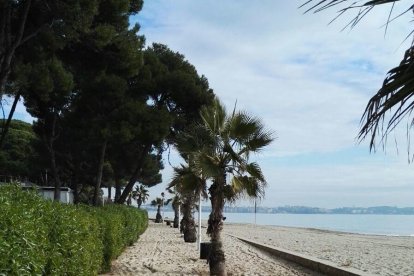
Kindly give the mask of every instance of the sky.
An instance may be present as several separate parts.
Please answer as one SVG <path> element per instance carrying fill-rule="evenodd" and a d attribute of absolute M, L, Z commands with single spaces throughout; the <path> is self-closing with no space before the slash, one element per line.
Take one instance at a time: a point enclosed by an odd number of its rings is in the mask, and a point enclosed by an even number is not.
<path fill-rule="evenodd" d="M 154 42 L 166 44 L 171 49 L 184 55 L 189 62 L 195 66 L 199 74 L 207 76 L 211 88 L 230 110 L 237 100 L 237 108 L 261 118 L 268 129 L 273 131 L 277 139 L 267 148 L 253 158 L 261 165 L 268 183 L 265 196 L 260 202 L 261 206 L 303 205 L 330 208 L 346 206 L 414 206 L 414 164 L 408 164 L 406 130 L 404 123 L 397 129 L 385 151 L 380 148 L 374 153 L 370 153 L 367 141 L 360 143 L 356 139 L 360 125 L 360 118 L 369 99 L 380 87 L 388 71 L 399 63 L 411 40 L 404 40 L 411 31 L 412 25 L 410 15 L 400 17 L 389 26 L 386 35 L 384 26 L 389 12 L 389 6 L 374 10 L 353 30 L 346 29 L 341 31 L 352 18 L 355 12 L 343 15 L 332 24 L 327 25 L 336 15 L 336 8 L 317 14 L 303 14 L 304 9 L 297 9 L 304 0 L 262 0 L 258 1 L 236 0 L 217 1 L 207 0 L 145 0 L 142 12 L 130 19 L 131 24 L 137 23 L 141 25 L 140 34 L 145 35 L 147 47 Z M 169 163 L 176 167 L 181 161 L 173 150 L 168 161 L 164 157 L 163 183 L 150 189 L 150 200 L 160 194 L 171 180 L 172 168 Z M 31 120 L 20 104 L 15 118 Z M 395 16 L 406 7 L 403 3 L 395 5 Z M 252 201 L 245 200 L 235 204 L 239 206 L 251 205 Z"/>
<path fill-rule="evenodd" d="M 206 76 L 215 93 L 230 110 L 237 100 L 237 107 L 261 118 L 265 124 L 277 137 L 274 143 L 256 157 L 263 170 L 268 183 L 265 198 L 261 201 L 260 206 L 306 205 L 329 208 L 343 206 L 372 206 L 377 205 L 414 206 L 414 166 L 407 163 L 406 138 L 406 129 L 403 124 L 396 132 L 397 148 L 393 140 L 384 151 L 380 149 L 371 154 L 367 142 L 358 143 L 356 138 L 360 125 L 360 118 L 369 99 L 380 87 L 387 71 L 398 64 L 411 41 L 403 41 L 411 30 L 410 16 L 403 16 L 389 25 L 386 35 L 384 26 L 389 12 L 389 7 L 375 10 L 353 30 L 342 30 L 355 13 L 343 16 L 333 24 L 327 25 L 336 15 L 336 9 L 316 14 L 303 14 L 304 9 L 297 9 L 304 1 L 262 0 L 258 1 L 236 0 L 217 1 L 207 0 L 147 0 L 141 13 L 131 19 L 131 23 L 139 23 L 148 47 L 154 42 L 166 44 L 173 50 L 182 53 L 197 69 L 198 73 Z M 150 189 L 151 197 L 160 193 L 171 179 L 172 169 L 166 159 L 162 185 Z M 170 156 L 171 165 L 178 165 L 180 161 L 173 151 Z M 395 15 L 406 6 L 395 6 Z M 236 205 L 249 205 L 252 201 L 242 201 Z"/>

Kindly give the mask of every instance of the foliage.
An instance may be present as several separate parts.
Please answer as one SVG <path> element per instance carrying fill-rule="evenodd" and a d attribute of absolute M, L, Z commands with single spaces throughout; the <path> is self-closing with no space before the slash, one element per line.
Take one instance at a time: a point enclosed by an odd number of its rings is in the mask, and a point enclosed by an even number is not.
<path fill-rule="evenodd" d="M 107 271 L 110 269 L 112 260 L 113 260 L 120 255 L 125 247 L 133 244 L 146 229 L 148 225 L 148 215 L 146 211 L 140 210 L 138 212 L 136 208 L 119 205 L 108 205 L 101 208 L 84 207 L 85 209 L 94 214 L 98 218 L 100 230 L 100 234 L 103 240 L 103 256 L 102 271 Z"/>
<path fill-rule="evenodd" d="M 414 94 L 414 83 L 412 78 L 414 71 L 414 45 L 412 44 L 406 51 L 400 64 L 389 71 L 380 89 L 372 96 L 367 105 L 361 119 L 362 125 L 358 137 L 361 141 L 369 136 L 370 142 L 370 149 L 374 150 L 378 142 L 385 146 L 387 141 L 388 136 L 405 117 L 408 117 L 407 132 L 407 138 L 409 141 L 410 131 L 414 125 L 414 119 L 411 114 L 414 109 L 414 101 L 411 99 Z M 411 1 L 383 0 L 362 1 L 336 0 L 324 0 L 320 1 L 308 0 L 300 7 L 307 7 L 307 11 L 319 12 L 332 7 L 339 7 L 339 12 L 338 17 L 349 11 L 356 10 L 356 15 L 347 26 L 354 27 L 370 12 L 377 6 L 386 4 L 390 5 L 390 10 L 388 18 L 385 24 L 387 30 L 389 24 L 400 16 L 414 12 L 414 6 Z M 403 13 L 394 16 L 393 11 L 396 4 L 406 5 Z M 407 37 L 413 36 L 413 30 Z"/>
<path fill-rule="evenodd" d="M 263 196 L 266 183 L 264 176 L 259 166 L 256 162 L 250 162 L 250 154 L 259 152 L 273 141 L 273 133 L 265 129 L 264 125 L 259 118 L 253 117 L 242 111 L 233 111 L 229 115 L 224 107 L 217 98 L 213 104 L 202 108 L 201 113 L 203 124 L 200 129 L 197 130 L 199 138 L 203 140 L 203 147 L 198 149 L 193 153 L 195 166 L 198 171 L 198 175 L 203 175 L 203 177 L 223 181 L 220 185 L 223 185 L 223 194 L 227 200 L 237 199 L 240 195 L 255 198 Z M 228 175 L 232 176 L 230 183 L 226 183 L 225 176 Z"/>
<path fill-rule="evenodd" d="M 260 119 L 251 116 L 244 112 L 234 110 L 229 114 L 219 100 L 215 99 L 212 104 L 201 109 L 202 124 L 198 128 L 194 128 L 184 135 L 190 141 L 186 146 L 178 144 L 180 153 L 193 162 L 189 162 L 189 168 L 182 167 L 181 181 L 187 178 L 196 180 L 195 183 L 201 182 L 193 187 L 199 189 L 203 186 L 203 178 L 212 180 L 209 190 L 212 209 L 209 217 L 207 233 L 211 236 L 212 247 L 209 259 L 210 271 L 211 275 L 225 275 L 225 259 L 221 239 L 221 233 L 223 225 L 223 211 L 225 200 L 233 201 L 242 196 L 255 198 L 263 196 L 266 183 L 264 176 L 258 164 L 249 160 L 251 154 L 259 152 L 273 141 L 273 134 L 265 128 Z M 227 183 L 227 176 L 231 176 L 231 181 Z"/>
<path fill-rule="evenodd" d="M 138 239 L 139 235 L 145 231 L 148 221 L 146 212 L 122 206 L 109 206 L 101 208 L 95 208 L 83 206 L 64 205 L 59 203 L 43 200 L 33 191 L 22 191 L 18 186 L 0 186 L 0 272 L 9 275 L 32 275 L 36 274 L 53 275 L 95 275 L 99 272 L 109 269 L 111 260 L 120 254 L 125 246 L 129 245 Z"/>
<path fill-rule="evenodd" d="M 161 183 L 162 154 L 165 149 L 186 126 L 195 120 L 200 119 L 199 112 L 202 106 L 211 102 L 214 94 L 205 77 L 199 75 L 194 66 L 181 54 L 170 49 L 165 45 L 155 44 L 144 50 L 144 37 L 139 33 L 140 25 L 129 26 L 129 16 L 137 13 L 142 9 L 143 0 L 110 0 L 106 1 L 62 0 L 51 6 L 50 10 L 59 9 L 56 15 L 43 9 L 49 2 L 41 0 L 16 2 L 16 7 L 9 7 L 18 22 L 26 3 L 33 4 L 29 11 L 30 21 L 38 32 L 26 43 L 19 45 L 7 82 L 7 88 L 10 94 L 22 96 L 28 112 L 36 119 L 33 129 L 41 145 L 36 151 L 48 164 L 43 168 L 49 170 L 49 183 L 54 183 L 56 200 L 60 186 L 69 184 L 75 192 L 75 202 L 87 195 L 89 202 L 98 203 L 100 186 L 115 183 L 117 203 L 123 204 L 137 182 L 149 187 Z M 94 186 L 93 200 L 89 200 L 89 186 Z M 42 22 L 57 24 L 38 28 Z M 38 19 L 34 11 L 41 8 Z M 78 11 L 85 4 L 85 11 Z"/>
<path fill-rule="evenodd" d="M 12 120 L 10 126 L 9 132 L 5 140 L 3 148 L 0 152 L 0 175 L 4 175 L 30 179 L 37 178 L 40 172 L 39 170 L 39 166 L 42 161 L 41 157 L 37 153 L 36 147 L 38 140 L 30 124 L 17 120 Z M 0 125 L 2 125 L 4 121 L 0 119 Z"/>
<path fill-rule="evenodd" d="M 144 185 L 138 185 L 140 186 L 136 186 L 136 190 L 132 192 L 132 196 L 137 202 L 138 207 L 139 209 L 144 202 L 145 204 L 149 196 L 149 192 L 145 187 Z"/>

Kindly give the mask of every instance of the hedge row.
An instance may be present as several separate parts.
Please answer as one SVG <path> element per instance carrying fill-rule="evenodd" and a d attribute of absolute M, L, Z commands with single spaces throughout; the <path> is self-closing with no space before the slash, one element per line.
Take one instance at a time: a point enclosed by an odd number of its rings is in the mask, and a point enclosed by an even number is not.
<path fill-rule="evenodd" d="M 97 208 L 85 206 L 66 205 L 45 200 L 32 191 L 23 191 L 17 186 L 0 186 L 0 274 L 13 275 L 94 275 L 109 270 L 111 261 L 118 256 L 127 245 L 131 245 L 146 229 L 148 225 L 148 216 L 146 211 L 142 211 L 132 207 L 114 205 Z"/>

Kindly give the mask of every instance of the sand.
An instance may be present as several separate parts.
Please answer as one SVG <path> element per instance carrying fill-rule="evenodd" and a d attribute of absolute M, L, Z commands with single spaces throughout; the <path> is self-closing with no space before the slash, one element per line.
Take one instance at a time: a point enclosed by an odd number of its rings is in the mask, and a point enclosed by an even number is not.
<path fill-rule="evenodd" d="M 196 243 L 185 243 L 178 230 L 165 225 L 150 222 L 149 227 L 146 231 L 134 245 L 127 248 L 121 256 L 116 260 L 113 263 L 111 272 L 104 275 L 209 275 L 209 269 L 206 260 L 199 259 L 199 255 Z M 282 260 L 278 260 L 236 239 L 223 234 L 223 239 L 226 257 L 226 264 L 228 275 L 316 275 L 310 271 L 288 262 Z M 204 234 L 204 239 L 206 242 L 207 238 Z M 202 229 L 204 233 L 206 229 Z"/>
<path fill-rule="evenodd" d="M 414 275 L 414 237 L 400 237 L 369 235 L 363 235 L 313 229 L 283 227 L 261 226 L 234 224 L 226 224 L 224 232 L 247 238 L 261 243 L 286 249 L 303 254 L 321 259 L 328 260 L 344 267 L 352 267 L 372 274 L 385 275 Z"/>
<path fill-rule="evenodd" d="M 228 235 L 232 234 L 259 242 L 318 258 L 328 260 L 344 267 L 352 267 L 372 274 L 385 275 L 414 275 L 414 237 L 395 237 L 368 235 L 362 235 L 312 229 L 264 226 L 257 226 L 245 224 L 231 224 L 225 223 L 223 234 L 227 270 L 229 275 L 319 275 L 297 265 L 276 258 L 267 254 Z M 150 222 L 149 228 L 134 245 L 128 248 L 113 264 L 112 271 L 105 275 L 209 275 L 207 261 L 200 259 L 196 244 L 184 243 L 178 230 L 165 225 Z M 203 233 L 203 240 L 208 241 L 207 237 Z M 205 228 L 201 230 L 205 234 Z"/>

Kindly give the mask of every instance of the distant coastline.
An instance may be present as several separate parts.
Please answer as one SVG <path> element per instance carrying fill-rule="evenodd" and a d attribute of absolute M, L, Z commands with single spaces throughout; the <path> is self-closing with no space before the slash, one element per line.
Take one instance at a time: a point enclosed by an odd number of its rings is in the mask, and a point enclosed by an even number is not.
<path fill-rule="evenodd" d="M 256 210 L 257 213 L 275 214 L 361 214 L 384 215 L 414 215 L 414 207 L 402 207 L 402 208 L 390 206 L 359 207 L 343 207 L 330 209 L 326 208 L 311 207 L 303 206 L 285 206 L 281 207 L 257 207 Z M 225 213 L 255 213 L 254 207 L 234 207 L 226 206 L 224 210 Z M 203 212 L 210 212 L 211 208 L 208 206 L 203 206 L 202 209 Z M 142 206 L 148 210 L 156 210 L 151 206 Z M 171 206 L 166 206 L 164 211 L 172 211 Z"/>

